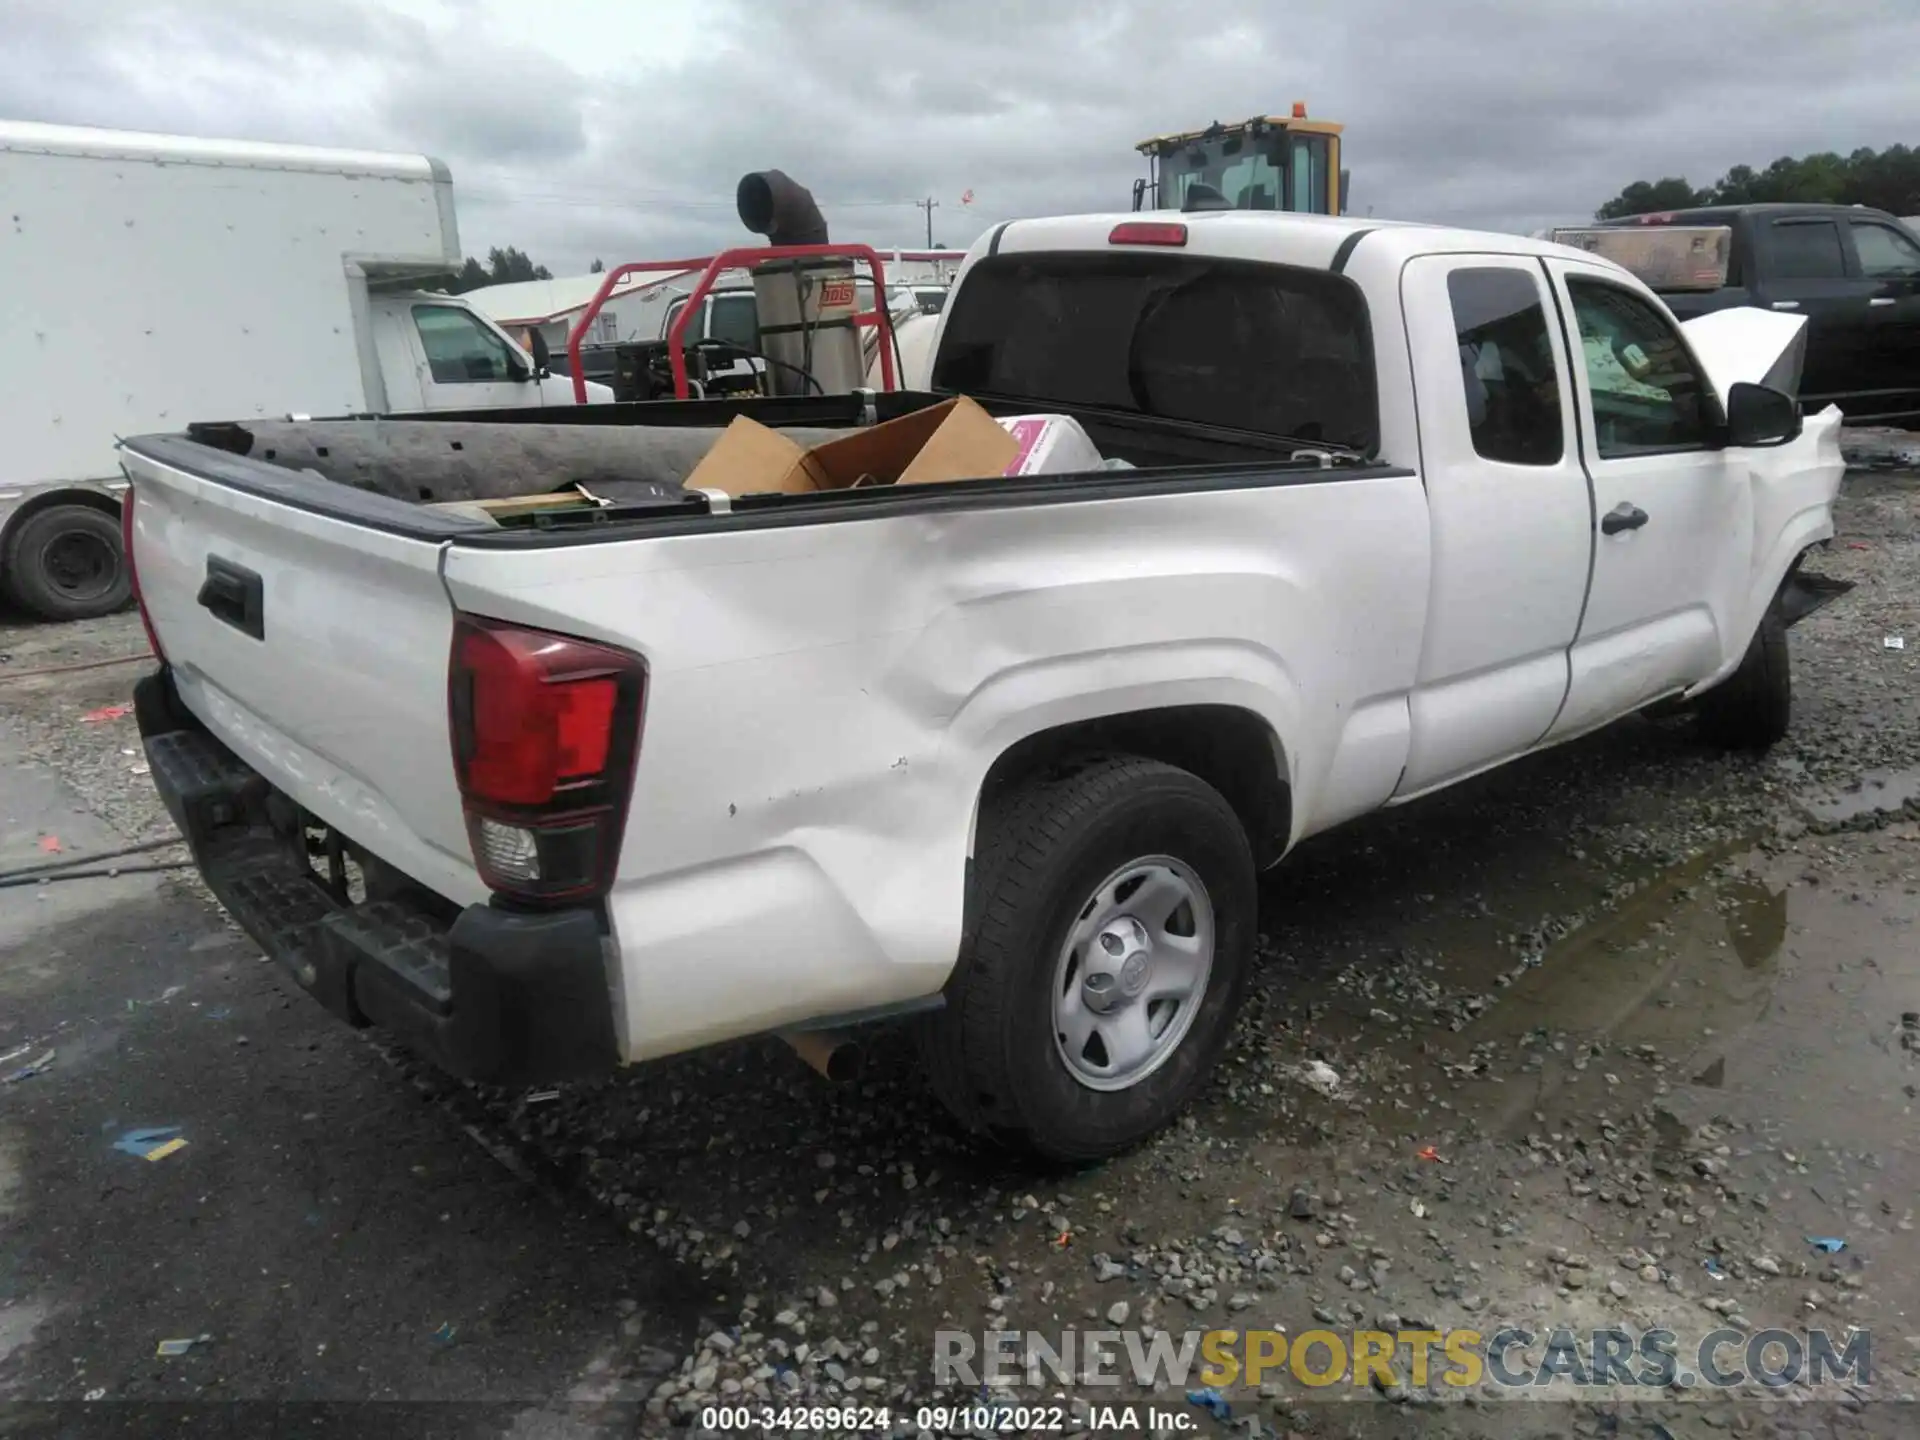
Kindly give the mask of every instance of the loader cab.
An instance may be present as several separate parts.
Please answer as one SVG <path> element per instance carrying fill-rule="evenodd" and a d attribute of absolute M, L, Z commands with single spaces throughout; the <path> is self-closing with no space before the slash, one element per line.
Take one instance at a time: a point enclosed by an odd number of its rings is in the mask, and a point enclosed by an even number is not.
<path fill-rule="evenodd" d="M 1134 209 L 1181 209 L 1224 204 L 1228 208 L 1338 215 L 1346 211 L 1347 177 L 1341 168 L 1341 124 L 1307 119 L 1304 105 L 1295 104 L 1292 117 L 1257 117 L 1234 125 L 1213 124 L 1203 131 L 1155 137 L 1136 146 L 1148 163 L 1148 175 L 1134 183 Z"/>

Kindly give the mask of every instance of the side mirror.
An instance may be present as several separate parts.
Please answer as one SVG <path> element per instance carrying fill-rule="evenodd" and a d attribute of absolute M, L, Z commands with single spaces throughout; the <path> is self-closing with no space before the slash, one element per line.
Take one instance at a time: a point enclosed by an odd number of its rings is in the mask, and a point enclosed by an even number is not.
<path fill-rule="evenodd" d="M 1727 401 L 1728 442 L 1731 446 L 1755 448 L 1776 446 L 1790 442 L 1802 433 L 1802 419 L 1798 402 L 1790 395 L 1767 386 L 1743 382 L 1732 385 Z"/>
<path fill-rule="evenodd" d="M 551 351 L 549 344 L 543 332 L 536 328 L 531 331 L 531 348 L 536 377 L 545 378 L 550 374 Z"/>

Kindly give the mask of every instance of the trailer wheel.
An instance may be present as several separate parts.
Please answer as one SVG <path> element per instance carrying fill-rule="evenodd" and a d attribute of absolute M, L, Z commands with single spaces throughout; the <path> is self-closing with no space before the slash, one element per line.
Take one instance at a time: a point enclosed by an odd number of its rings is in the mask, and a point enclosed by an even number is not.
<path fill-rule="evenodd" d="M 1206 1080 L 1229 1036 L 1249 974 L 1256 917 L 1255 871 L 1248 841 L 1236 814 L 1218 792 L 1189 773 L 1156 761 L 1119 757 L 1091 760 L 1012 789 L 982 807 L 961 959 L 946 989 L 946 1007 L 925 1022 L 924 1051 L 934 1089 L 969 1129 L 1044 1160 L 1079 1164 L 1126 1150 L 1172 1120 Z"/>
<path fill-rule="evenodd" d="M 9 593 L 22 607 L 49 620 L 69 620 L 102 616 L 122 609 L 131 599 L 131 583 L 124 557 L 119 523 L 112 515 L 91 506 L 70 503 L 50 505 L 25 517 L 13 526 L 6 542 L 3 573 Z"/>
<path fill-rule="evenodd" d="M 1723 748 L 1760 751 L 1769 748 L 1787 735 L 1791 717 L 1791 669 L 1786 628 L 1778 613 L 1770 609 L 1762 620 L 1738 669 L 1722 683 L 1699 698 L 1698 719 L 1702 734 L 1709 742 Z"/>

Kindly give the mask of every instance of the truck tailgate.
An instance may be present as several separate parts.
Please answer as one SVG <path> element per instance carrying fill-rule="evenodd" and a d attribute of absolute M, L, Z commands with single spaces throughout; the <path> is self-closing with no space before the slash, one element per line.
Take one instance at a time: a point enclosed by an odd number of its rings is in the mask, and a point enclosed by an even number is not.
<path fill-rule="evenodd" d="M 141 596 L 183 702 L 234 752 L 317 819 L 447 898 L 467 904 L 487 897 L 471 861 L 449 742 L 446 689 L 453 614 L 440 574 L 441 543 L 398 535 L 208 480 L 131 449 L 122 452 L 134 482 L 133 553 Z"/>

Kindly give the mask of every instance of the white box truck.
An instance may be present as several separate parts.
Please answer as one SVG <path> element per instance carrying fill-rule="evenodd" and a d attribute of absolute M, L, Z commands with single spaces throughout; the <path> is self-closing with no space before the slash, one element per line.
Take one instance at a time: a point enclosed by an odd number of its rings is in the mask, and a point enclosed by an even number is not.
<path fill-rule="evenodd" d="M 0 451 L 0 589 L 24 608 L 53 619 L 107 614 L 130 599 L 120 531 L 118 438 L 202 419 L 472 410 L 574 403 L 571 385 L 491 320 L 460 298 L 421 290 L 462 265 L 450 173 L 433 158 L 0 121 L 0 406 L 9 441 Z M 611 389 L 595 385 L 590 400 L 611 401 Z"/>

